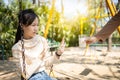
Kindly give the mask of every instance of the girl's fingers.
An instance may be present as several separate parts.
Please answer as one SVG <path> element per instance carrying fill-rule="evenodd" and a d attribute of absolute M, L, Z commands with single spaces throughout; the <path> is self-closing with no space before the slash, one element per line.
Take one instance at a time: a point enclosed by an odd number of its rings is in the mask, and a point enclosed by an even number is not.
<path fill-rule="evenodd" d="M 60 46 L 59 49 L 58 49 L 61 54 L 64 52 L 65 45 L 65 41 L 63 36 Z"/>

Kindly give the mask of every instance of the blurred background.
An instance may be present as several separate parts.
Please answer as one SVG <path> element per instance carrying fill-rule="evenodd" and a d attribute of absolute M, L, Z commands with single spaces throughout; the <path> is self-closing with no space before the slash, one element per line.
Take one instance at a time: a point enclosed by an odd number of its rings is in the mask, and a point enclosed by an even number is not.
<path fill-rule="evenodd" d="M 14 40 L 16 31 L 18 25 L 18 21 L 17 17 L 19 12 L 24 9 L 32 8 L 38 15 L 40 20 L 39 21 L 39 30 L 38 34 L 42 35 L 43 36 L 47 39 L 50 44 L 50 46 L 58 46 L 63 36 L 65 36 L 66 46 L 67 47 L 86 47 L 84 42 L 84 38 L 87 37 L 92 36 L 98 32 L 109 20 L 109 19 L 117 13 L 120 8 L 119 1 L 120 0 L 0 0 L 0 47 L 1 45 L 3 49 L 4 47 L 4 53 L 5 59 L 12 56 L 11 49 L 12 45 L 14 44 Z M 101 43 L 98 42 L 98 43 L 91 44 L 90 47 L 92 46 L 107 47 L 108 52 L 109 51 L 112 51 L 112 49 L 120 46 L 120 37 L 119 33 L 120 31 L 119 29 L 115 31 L 114 32 L 105 42 Z"/>

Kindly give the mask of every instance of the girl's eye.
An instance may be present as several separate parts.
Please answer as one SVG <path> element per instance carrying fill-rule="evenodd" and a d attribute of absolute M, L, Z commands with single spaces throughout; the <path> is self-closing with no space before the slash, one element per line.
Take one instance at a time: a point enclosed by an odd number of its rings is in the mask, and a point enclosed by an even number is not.
<path fill-rule="evenodd" d="M 39 26 L 35 24 L 34 24 L 31 26 Z"/>
<path fill-rule="evenodd" d="M 31 25 L 34 26 L 36 25 Z"/>

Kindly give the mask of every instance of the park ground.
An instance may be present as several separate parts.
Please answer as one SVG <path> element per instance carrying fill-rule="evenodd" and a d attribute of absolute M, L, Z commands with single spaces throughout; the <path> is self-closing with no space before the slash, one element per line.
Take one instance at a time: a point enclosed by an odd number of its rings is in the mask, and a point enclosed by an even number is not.
<path fill-rule="evenodd" d="M 53 67 L 53 72 L 51 74 L 53 77 L 58 79 L 59 80 L 120 80 L 120 47 L 112 48 L 114 49 L 110 52 L 107 52 L 107 51 L 106 47 L 90 47 L 90 48 L 86 50 L 86 48 L 74 47 L 68 47 L 70 48 L 65 48 L 65 52 L 64 53 L 61 57 L 60 61 L 59 62 L 54 64 Z M 16 61 L 11 58 L 8 60 L 4 60 L 6 61 L 1 60 L 0 63 L 0 80 L 20 80 L 20 76 L 16 73 L 16 68 L 15 63 L 18 61 Z M 47 70 L 47 71 L 49 75 L 49 70 Z"/>

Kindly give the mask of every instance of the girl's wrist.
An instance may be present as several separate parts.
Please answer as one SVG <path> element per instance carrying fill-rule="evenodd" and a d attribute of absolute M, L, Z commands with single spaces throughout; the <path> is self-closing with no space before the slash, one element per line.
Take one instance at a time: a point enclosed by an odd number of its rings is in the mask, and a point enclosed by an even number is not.
<path fill-rule="evenodd" d="M 57 57 L 58 55 L 60 58 L 61 54 L 58 54 L 57 50 L 55 53 Z"/>

